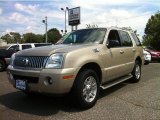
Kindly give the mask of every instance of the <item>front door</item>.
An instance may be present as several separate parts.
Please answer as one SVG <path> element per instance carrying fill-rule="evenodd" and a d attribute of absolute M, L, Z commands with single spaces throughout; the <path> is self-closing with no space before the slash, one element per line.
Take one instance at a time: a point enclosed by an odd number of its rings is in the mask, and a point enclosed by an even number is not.
<path fill-rule="evenodd" d="M 106 65 L 105 70 L 106 76 L 106 80 L 105 82 L 121 76 L 124 75 L 125 68 L 125 64 L 124 51 L 123 47 L 121 47 L 120 38 L 117 30 L 111 30 L 109 33 L 108 38 L 108 42 L 107 40 L 108 47 L 106 51 L 107 52 L 106 57 Z"/>

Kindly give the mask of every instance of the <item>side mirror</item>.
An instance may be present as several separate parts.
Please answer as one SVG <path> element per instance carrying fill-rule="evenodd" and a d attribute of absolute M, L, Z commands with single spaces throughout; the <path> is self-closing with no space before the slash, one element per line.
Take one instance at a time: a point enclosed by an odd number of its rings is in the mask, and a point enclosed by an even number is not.
<path fill-rule="evenodd" d="M 120 45 L 120 42 L 117 40 L 109 40 L 109 43 L 107 45 L 108 48 L 117 47 L 121 46 Z"/>

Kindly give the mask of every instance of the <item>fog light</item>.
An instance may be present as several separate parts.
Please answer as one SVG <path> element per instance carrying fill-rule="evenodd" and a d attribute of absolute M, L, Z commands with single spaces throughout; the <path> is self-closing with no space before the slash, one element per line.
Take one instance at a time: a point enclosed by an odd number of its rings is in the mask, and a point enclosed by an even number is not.
<path fill-rule="evenodd" d="M 48 83 L 51 84 L 53 83 L 53 81 L 50 77 L 46 78 L 48 79 Z"/>
<path fill-rule="evenodd" d="M 12 80 L 14 79 L 12 74 L 9 72 L 8 73 L 8 77 L 11 81 Z"/>
<path fill-rule="evenodd" d="M 51 85 L 53 83 L 53 79 L 52 81 L 51 77 L 46 77 L 45 81 L 44 79 L 44 83 L 47 87 L 47 85 Z"/>

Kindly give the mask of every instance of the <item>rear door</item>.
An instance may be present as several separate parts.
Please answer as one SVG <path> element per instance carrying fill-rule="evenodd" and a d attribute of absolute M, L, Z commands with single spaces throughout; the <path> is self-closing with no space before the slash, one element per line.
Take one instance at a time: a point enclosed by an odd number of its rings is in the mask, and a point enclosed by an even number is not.
<path fill-rule="evenodd" d="M 133 70 L 134 64 L 135 62 L 134 57 L 136 53 L 136 49 L 134 47 L 131 39 L 130 36 L 127 31 L 118 30 L 120 31 L 118 31 L 119 33 L 121 44 L 122 48 L 123 46 L 123 50 L 124 54 L 123 52 L 124 62 L 126 66 L 124 72 L 125 74 L 129 73 Z"/>

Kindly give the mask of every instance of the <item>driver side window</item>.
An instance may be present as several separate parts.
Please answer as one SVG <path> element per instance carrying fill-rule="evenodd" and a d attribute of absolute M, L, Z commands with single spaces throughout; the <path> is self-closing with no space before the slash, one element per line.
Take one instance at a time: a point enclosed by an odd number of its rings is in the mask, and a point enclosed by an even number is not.
<path fill-rule="evenodd" d="M 112 30 L 109 32 L 107 44 L 110 45 L 108 46 L 112 48 L 115 47 L 120 47 L 121 46 L 120 42 L 120 38 L 117 30 Z"/>

